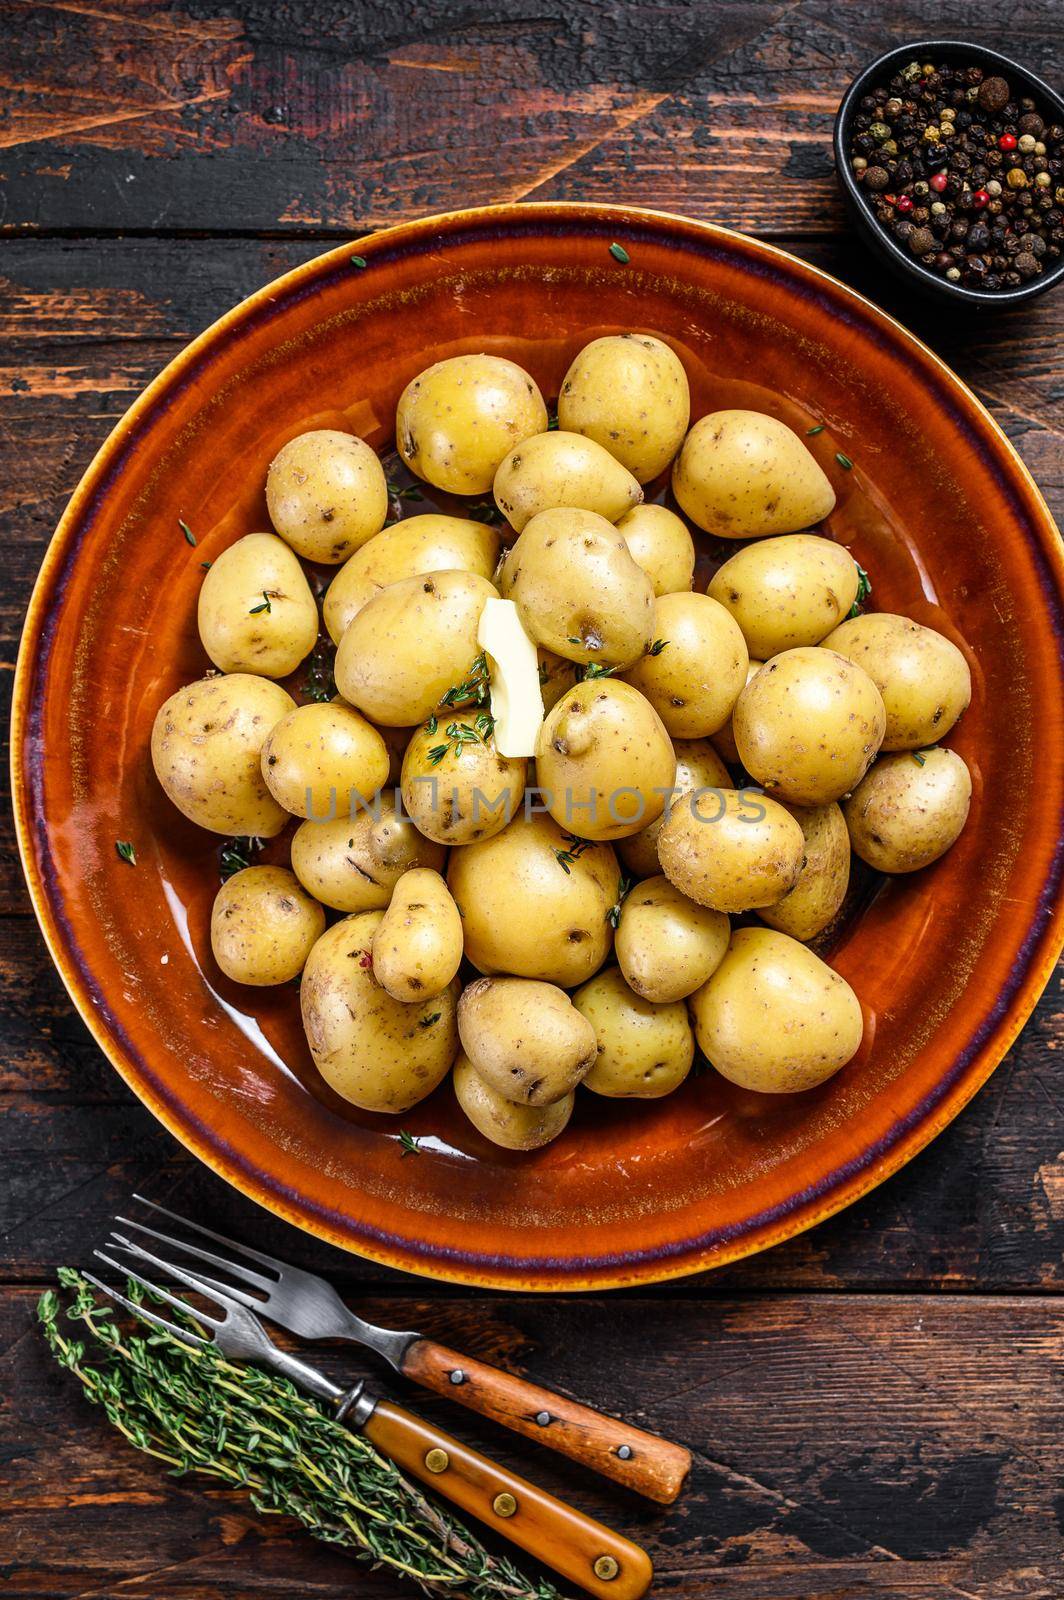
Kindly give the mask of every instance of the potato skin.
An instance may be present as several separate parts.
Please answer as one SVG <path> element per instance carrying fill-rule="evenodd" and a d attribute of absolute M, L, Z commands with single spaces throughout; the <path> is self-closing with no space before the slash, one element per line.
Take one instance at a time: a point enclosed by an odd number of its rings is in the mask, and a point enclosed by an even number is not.
<path fill-rule="evenodd" d="M 722 960 L 730 939 L 730 925 L 727 915 L 689 900 L 662 874 L 635 885 L 622 904 L 615 940 L 615 952 L 621 973 L 630 989 L 644 1000 L 665 1005 L 685 998 L 706 981 Z"/>
<path fill-rule="evenodd" d="M 360 810 L 353 818 L 342 817 L 326 822 L 304 821 L 291 841 L 291 866 L 306 890 L 323 904 L 340 911 L 355 913 L 386 908 L 400 876 L 416 866 L 442 871 L 445 848 L 425 838 L 409 818 L 397 813 L 393 799 L 384 796 L 369 809 Z"/>
<path fill-rule="evenodd" d="M 337 430 L 312 430 L 289 441 L 272 460 L 267 476 L 266 493 L 269 516 L 278 534 L 303 558 L 325 564 L 339 564 L 380 531 L 388 513 L 388 492 L 383 466 L 373 449 L 360 438 Z"/>
<path fill-rule="evenodd" d="M 336 645 L 359 610 L 385 587 L 402 579 L 436 571 L 454 570 L 472 572 L 490 581 L 499 557 L 499 535 L 494 528 L 474 520 L 440 514 L 424 514 L 404 519 L 384 528 L 354 554 L 335 575 L 323 600 L 323 617 L 330 636 Z"/>
<path fill-rule="evenodd" d="M 578 433 L 556 430 L 529 437 L 503 458 L 493 480 L 493 493 L 496 504 L 516 533 L 520 533 L 533 516 L 544 510 L 562 508 L 581 509 L 597 513 L 612 523 L 642 501 L 643 491 L 636 479 L 602 446 Z"/>
<path fill-rule="evenodd" d="M 273 726 L 294 707 L 294 701 L 277 683 L 248 673 L 201 679 L 177 691 L 160 708 L 153 724 L 151 751 L 154 770 L 166 794 L 184 815 L 205 829 L 224 835 L 273 837 L 283 830 L 288 816 L 269 792 L 261 774 L 260 749 Z"/>
<path fill-rule="evenodd" d="M 761 540 L 738 551 L 716 571 L 707 592 L 728 609 L 741 628 L 750 656 L 762 661 L 791 648 L 817 645 L 845 618 L 855 602 L 861 574 L 846 547 L 816 535 L 794 534 Z"/>
<path fill-rule="evenodd" d="M 476 1073 L 499 1094 L 520 1104 L 550 1105 L 570 1094 L 586 1075 L 596 1056 L 595 1032 L 562 989 L 548 983 L 507 976 L 479 978 L 465 988 L 458 1003 L 458 1026 L 462 1047 Z"/>
<path fill-rule="evenodd" d="M 741 760 L 735 744 L 733 723 L 734 709 L 733 713 L 722 727 L 712 737 L 712 745 L 721 759 L 732 766 L 741 766 Z M 747 685 L 765 663 L 752 657 L 747 666 L 746 683 Z"/>
<path fill-rule="evenodd" d="M 350 815 L 351 803 L 368 802 L 388 779 L 389 759 L 385 743 L 378 731 L 355 710 L 342 704 L 310 702 L 294 709 L 272 728 L 261 750 L 262 775 L 275 800 L 294 816 L 322 821 Z"/>
<path fill-rule="evenodd" d="M 547 815 L 519 813 L 504 831 L 492 838 L 451 850 L 447 882 L 463 916 L 466 956 L 484 974 L 507 973 L 572 987 L 588 978 L 605 960 L 613 935 L 607 915 L 618 899 L 620 874 L 613 848 L 600 842 L 574 852 L 573 838 Z M 573 857 L 563 865 L 558 854 Z"/>
<path fill-rule="evenodd" d="M 717 789 L 694 792 L 680 799 L 662 825 L 657 846 L 662 871 L 683 893 L 700 904 L 729 914 L 773 904 L 792 890 L 800 874 L 805 841 L 799 824 L 781 805 L 754 790 Z"/>
<path fill-rule="evenodd" d="M 464 711 L 439 713 L 435 732 L 430 732 L 431 722 L 414 731 L 403 760 L 401 787 L 404 808 L 424 835 L 444 845 L 464 845 L 499 834 L 521 807 L 529 762 L 523 758 L 505 758 L 498 753 L 491 732 L 485 738 L 476 726 L 486 715 L 482 707 Z M 465 742 L 449 733 L 451 729 L 463 729 L 477 737 Z M 445 745 L 447 753 L 438 761 L 431 761 L 431 752 Z"/>
<path fill-rule="evenodd" d="M 706 740 L 687 741 L 675 740 L 673 744 L 676 766 L 673 782 L 674 801 L 684 794 L 699 788 L 731 788 L 733 780 L 711 744 Z M 654 877 L 661 871 L 657 850 L 657 842 L 665 812 L 659 818 L 635 834 L 618 841 L 618 853 L 627 872 L 637 878 Z"/>
<path fill-rule="evenodd" d="M 664 647 L 656 654 L 645 654 L 623 676 L 650 700 L 670 734 L 677 738 L 696 739 L 715 733 L 725 724 L 746 681 L 749 657 L 739 626 L 723 606 L 707 595 L 687 592 L 662 596 L 654 602 L 653 627 L 654 641 L 664 641 Z"/>
<path fill-rule="evenodd" d="M 721 538 L 748 539 L 794 532 L 824 520 L 835 506 L 835 494 L 827 477 L 801 439 L 783 423 L 770 416 L 747 410 L 730 409 L 707 414 L 693 425 L 673 469 L 672 488 L 681 507 L 699 527 Z"/>
<path fill-rule="evenodd" d="M 767 1093 L 796 1093 L 812 1088 L 834 1074 L 856 1054 L 864 1034 L 860 1004 L 850 985 L 806 946 L 775 930 L 747 927 L 735 931 L 723 962 L 690 1001 L 698 1044 L 715 1069 L 732 1082 L 750 1090 Z"/>
<path fill-rule="evenodd" d="M 215 898 L 211 920 L 211 944 L 214 958 L 223 973 L 234 982 L 257 986 L 284 984 L 300 975 L 311 949 L 325 929 L 325 915 L 321 905 L 305 892 L 292 872 L 282 867 L 264 865 L 247 867 L 226 879 Z"/>
<path fill-rule="evenodd" d="M 695 560 L 694 544 L 686 525 L 681 518 L 664 506 L 656 504 L 636 505 L 616 522 L 617 529 L 623 536 L 633 558 L 651 580 L 655 597 L 671 593 L 688 591 L 692 589 Z"/>
<path fill-rule="evenodd" d="M 834 802 L 819 807 L 787 807 L 801 826 L 805 842 L 804 860 L 794 888 L 774 905 L 759 910 L 758 915 L 770 926 L 802 942 L 812 939 L 831 923 L 843 904 L 849 884 L 851 855 L 849 836 L 841 808 Z"/>
<path fill-rule="evenodd" d="M 633 992 L 616 966 L 602 971 L 577 990 L 572 1000 L 575 1007 L 593 1026 L 597 1056 L 583 1083 L 587 1089 L 609 1098 L 657 1099 L 674 1091 L 688 1075 L 694 1058 L 694 1039 L 686 1008 L 682 1003 L 656 1005 Z"/>
<path fill-rule="evenodd" d="M 772 659 L 753 677 L 740 696 L 732 717 L 736 747 L 745 769 L 774 797 L 798 805 L 824 805 L 855 789 L 881 746 L 887 717 L 879 690 L 863 670 L 823 647 L 792 649 Z"/>
<path fill-rule="evenodd" d="M 371 947 L 383 913 L 367 912 L 338 921 L 318 941 L 307 960 L 300 991 L 303 1024 L 314 1061 L 324 1080 L 342 1097 L 364 1110 L 393 1114 L 407 1110 L 430 1093 L 449 1071 L 459 1048 L 456 1020 L 457 982 L 429 1000 L 410 1005 L 397 1001 L 377 982 L 372 969 Z"/>
<path fill-rule="evenodd" d="M 463 954 L 462 919 L 441 875 L 431 869 L 415 868 L 403 874 L 396 885 L 391 900 L 374 935 L 372 946 L 373 972 L 381 986 L 395 999 L 410 1004 L 436 996 L 450 985 L 458 970 Z"/>
<path fill-rule="evenodd" d="M 918 749 L 944 738 L 970 704 L 972 690 L 970 669 L 964 656 L 954 643 L 939 633 L 902 616 L 885 613 L 870 613 L 845 621 L 823 640 L 824 647 L 833 650 L 864 670 L 882 693 L 886 714 L 886 728 L 882 748 L 885 752 Z"/>
<path fill-rule="evenodd" d="M 871 866 L 884 873 L 897 874 L 917 871 L 940 858 L 955 842 L 967 822 L 972 790 L 971 777 L 965 761 L 953 750 L 936 748 L 918 752 L 896 752 L 881 757 L 842 808 L 854 851 Z"/>
<path fill-rule="evenodd" d="M 487 354 L 469 354 L 441 360 L 422 371 L 405 388 L 398 403 L 396 429 L 398 452 L 414 473 L 438 488 L 457 494 L 482 494 L 491 489 L 495 474 L 506 453 L 530 436 L 547 431 L 548 416 L 541 393 L 529 374 L 510 360 Z"/>
<path fill-rule="evenodd" d="M 667 467 L 681 445 L 690 418 L 690 392 L 686 373 L 680 360 L 668 345 L 650 335 L 633 333 L 601 337 L 584 346 L 571 365 L 563 381 L 558 402 L 559 427 L 581 433 L 603 446 L 641 483 L 648 483 Z"/>
<path fill-rule="evenodd" d="M 454 1064 L 453 1081 L 456 1099 L 470 1122 L 486 1138 L 502 1148 L 519 1151 L 528 1151 L 543 1147 L 561 1134 L 570 1121 L 576 1096 L 571 1093 L 548 1105 L 529 1105 L 508 1100 L 485 1082 L 477 1073 L 464 1052 L 460 1052 Z"/>
<path fill-rule="evenodd" d="M 198 629 L 203 646 L 213 664 L 226 673 L 243 672 L 277 679 L 292 673 L 313 649 L 318 637 L 317 607 L 302 568 L 290 547 L 272 533 L 252 533 L 236 541 L 215 559 L 203 580 L 198 601 Z"/>
<path fill-rule="evenodd" d="M 506 559 L 508 596 L 516 603 L 525 630 L 537 644 L 571 661 L 625 667 L 631 665 L 650 644 L 654 601 L 651 581 L 632 558 L 622 535 L 603 518 L 586 511 L 557 509 L 541 512 L 529 521 Z"/>
<path fill-rule="evenodd" d="M 674 781 L 676 763 L 672 743 L 658 715 L 648 701 L 628 684 L 611 678 L 597 678 L 578 685 L 562 697 L 543 722 L 537 741 L 536 775 L 551 814 L 560 825 L 585 838 L 611 841 L 636 833 L 661 815 Z"/>
<path fill-rule="evenodd" d="M 361 608 L 343 635 L 335 660 L 335 680 L 340 694 L 373 722 L 393 727 L 412 726 L 426 720 L 448 690 L 464 681 L 478 653 L 477 628 L 484 601 L 498 593 L 487 580 L 474 573 L 443 571 L 399 580 L 382 591 Z"/>

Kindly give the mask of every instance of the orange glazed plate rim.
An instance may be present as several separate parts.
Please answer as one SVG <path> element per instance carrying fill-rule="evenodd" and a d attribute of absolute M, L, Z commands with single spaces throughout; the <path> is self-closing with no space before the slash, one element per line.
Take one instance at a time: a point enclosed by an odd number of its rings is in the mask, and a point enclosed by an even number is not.
<path fill-rule="evenodd" d="M 587 229 L 606 234 L 625 225 L 655 228 L 665 241 L 726 245 L 736 258 L 774 267 L 776 274 L 863 319 L 862 334 L 898 349 L 940 388 L 993 454 L 1038 538 L 1040 556 L 1064 598 L 1064 557 L 1055 524 L 1026 466 L 1002 430 L 967 386 L 921 341 L 880 308 L 830 275 L 773 246 L 724 228 L 648 208 L 575 202 L 513 204 L 453 211 L 390 227 L 342 244 L 274 280 L 225 314 L 182 350 L 145 389 L 111 431 L 78 484 L 48 546 L 30 601 L 17 660 L 13 695 L 11 772 L 16 834 L 31 901 L 52 959 L 84 1023 L 121 1077 L 181 1144 L 250 1199 L 318 1237 L 387 1266 L 446 1281 L 526 1291 L 601 1289 L 680 1278 L 709 1266 L 720 1266 L 791 1238 L 845 1208 L 896 1172 L 949 1124 L 996 1068 L 1029 1017 L 1064 945 L 1064 900 L 1057 894 L 1038 927 L 1026 932 L 1017 982 L 987 1005 L 983 1021 L 954 1061 L 946 1088 L 900 1116 L 889 1136 L 796 1194 L 790 1203 L 734 1227 L 731 1237 L 696 1238 L 583 1262 L 572 1272 L 558 1259 L 531 1276 L 517 1269 L 501 1274 L 487 1255 L 429 1256 L 412 1240 L 351 1233 L 318 1209 L 289 1202 L 267 1172 L 253 1171 L 144 1081 L 136 1059 L 105 1021 L 47 890 L 33 847 L 35 829 L 25 757 L 35 667 L 44 629 L 57 601 L 56 578 L 89 504 L 104 489 L 121 450 L 206 354 L 237 338 L 248 319 L 305 295 L 354 251 L 383 246 L 416 250 L 447 233 Z M 1059 875 L 1064 842 L 1059 841 L 1052 868 Z"/>

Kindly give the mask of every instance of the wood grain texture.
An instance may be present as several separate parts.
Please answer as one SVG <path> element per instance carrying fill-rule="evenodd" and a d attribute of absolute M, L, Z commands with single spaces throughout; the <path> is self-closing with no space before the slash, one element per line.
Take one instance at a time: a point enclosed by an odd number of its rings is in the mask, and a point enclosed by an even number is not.
<path fill-rule="evenodd" d="M 692 1466 L 688 1450 L 514 1375 L 426 1337 L 411 1345 L 402 1365 L 402 1374 L 415 1383 L 507 1427 L 663 1505 L 674 1503 Z"/>
<path fill-rule="evenodd" d="M 908 1168 L 847 1213 L 755 1260 L 649 1293 L 550 1301 L 483 1295 L 410 1281 L 295 1235 L 190 1161 L 119 1083 L 72 1012 L 28 916 L 5 796 L 0 831 L 0 1416 L 0 1593 L 21 1600 L 251 1600 L 293 1594 L 391 1600 L 402 1588 L 217 1489 L 167 1479 L 113 1436 L 49 1363 L 31 1327 L 34 1292 L 61 1261 L 83 1261 L 133 1187 L 334 1275 L 364 1311 L 682 1440 L 696 1454 L 691 1486 L 667 1515 L 396 1379 L 394 1397 L 648 1546 L 658 1570 L 654 1593 L 712 1600 L 1058 1600 L 1064 1589 L 1060 1294 L 1064 1253 L 1064 1152 L 1059 1065 L 1064 1013 L 1059 972 L 1014 1050 L 965 1114 Z M 427 0 L 427 4 L 162 0 L 7 0 L 0 88 L 0 562 L 0 695 L 6 700 L 25 602 L 51 529 L 92 454 L 137 392 L 194 333 L 275 274 L 368 227 L 453 206 L 521 198 L 621 200 L 680 210 L 777 240 L 868 294 L 920 334 L 974 388 L 1022 454 L 1060 521 L 1064 512 L 1064 293 L 978 323 L 926 308 L 884 279 L 845 233 L 829 157 L 832 115 L 848 79 L 875 53 L 906 38 L 965 32 L 1059 78 L 1059 28 L 1041 0 L 1013 4 L 794 0 Z M 323 1350 L 322 1363 L 345 1383 L 364 1370 L 358 1351 Z"/>
<path fill-rule="evenodd" d="M 690 1487 L 667 1513 L 615 1493 L 574 1465 L 552 1459 L 440 1402 L 415 1401 L 419 1413 L 645 1546 L 658 1571 L 654 1594 L 753 1600 L 887 1600 L 1058 1600 L 1064 1580 L 1059 1522 L 1064 1443 L 1061 1388 L 1047 1380 L 1062 1352 L 1059 1304 L 1046 1297 L 670 1295 L 667 1310 L 658 1295 L 552 1300 L 511 1297 L 490 1305 L 446 1293 L 412 1299 L 367 1298 L 364 1309 L 382 1322 L 414 1317 L 460 1346 L 523 1362 L 531 1349 L 564 1386 L 688 1443 L 696 1459 Z M 394 1583 L 300 1537 L 285 1522 L 254 1516 L 244 1500 L 191 1480 L 169 1480 L 109 1432 L 49 1360 L 30 1328 L 32 1295 L 10 1289 L 0 1297 L 0 1346 L 9 1407 L 0 1417 L 6 1484 L 5 1597 L 149 1595 L 152 1600 L 234 1600 L 285 1593 L 395 1597 Z M 315 1356 L 339 1383 L 367 1370 L 347 1348 L 322 1350 Z"/>

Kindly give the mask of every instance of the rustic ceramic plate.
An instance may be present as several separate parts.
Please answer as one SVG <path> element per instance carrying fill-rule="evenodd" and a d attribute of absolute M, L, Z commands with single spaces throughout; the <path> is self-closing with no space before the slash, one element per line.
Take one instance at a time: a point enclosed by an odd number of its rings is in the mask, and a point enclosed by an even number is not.
<path fill-rule="evenodd" d="M 305 265 L 238 306 L 171 363 L 118 425 L 77 489 L 45 559 L 25 629 L 15 692 L 14 790 L 25 871 L 49 948 L 79 1010 L 121 1075 L 183 1144 L 260 1203 L 333 1242 L 410 1271 L 481 1284 L 541 1290 L 617 1285 L 680 1275 L 764 1248 L 838 1210 L 897 1169 L 954 1117 L 1014 1041 L 1060 951 L 1064 760 L 1064 580 L 1057 532 L 1026 470 L 985 411 L 934 356 L 888 317 L 832 279 L 770 247 L 682 219 L 618 207 L 522 205 L 459 213 L 385 231 Z M 753 1096 L 706 1073 L 663 1102 L 610 1103 L 586 1096 L 565 1138 L 533 1156 L 512 1156 L 486 1145 L 463 1121 L 446 1086 L 400 1122 L 423 1141 L 420 1156 L 404 1160 L 395 1122 L 343 1106 L 317 1080 L 301 1038 L 295 989 L 248 996 L 222 981 L 209 960 L 208 913 L 217 878 L 217 847 L 164 802 L 148 765 L 149 729 L 160 701 L 206 667 L 194 624 L 201 562 L 266 521 L 262 487 L 267 462 L 285 438 L 310 426 L 349 426 L 385 449 L 400 389 L 430 359 L 483 349 L 516 358 L 554 395 L 571 356 L 589 337 L 630 327 L 664 335 L 686 361 L 697 415 L 721 403 L 761 407 L 801 429 L 826 424 L 810 441 L 839 493 L 830 528 L 873 574 L 876 608 L 902 611 L 948 633 L 973 666 L 974 702 L 952 738 L 976 779 L 971 821 L 957 846 L 936 867 L 884 889 L 843 928 L 832 957 L 867 1007 L 867 1038 L 858 1059 L 821 1089 L 795 1098 Z M 136 868 L 117 857 L 117 839 L 135 843 Z M 178 517 L 196 530 L 198 548 L 185 544 Z"/>

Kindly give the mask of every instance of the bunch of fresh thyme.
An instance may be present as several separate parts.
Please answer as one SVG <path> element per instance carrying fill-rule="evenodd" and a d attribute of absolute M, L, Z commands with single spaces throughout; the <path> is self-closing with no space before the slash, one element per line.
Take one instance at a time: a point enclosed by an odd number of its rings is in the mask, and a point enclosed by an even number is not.
<path fill-rule="evenodd" d="M 61 1297 L 50 1290 L 39 1300 L 38 1317 L 55 1360 L 78 1378 L 88 1399 L 102 1407 L 109 1421 L 128 1441 L 169 1468 L 176 1477 L 193 1470 L 248 1491 L 257 1511 L 291 1515 L 316 1537 L 410 1578 L 427 1594 L 474 1600 L 560 1600 L 552 1584 L 527 1580 L 506 1560 L 490 1555 L 465 1528 L 434 1506 L 361 1436 L 330 1420 L 318 1405 L 282 1378 L 227 1362 L 212 1348 L 187 1344 L 146 1324 L 144 1334 L 124 1330 L 80 1273 L 61 1268 L 58 1281 L 72 1296 L 64 1317 L 78 1329 L 70 1338 L 60 1329 Z M 135 1303 L 145 1296 L 132 1282 L 125 1292 Z M 201 1331 L 191 1316 L 179 1319 L 193 1332 Z"/>

